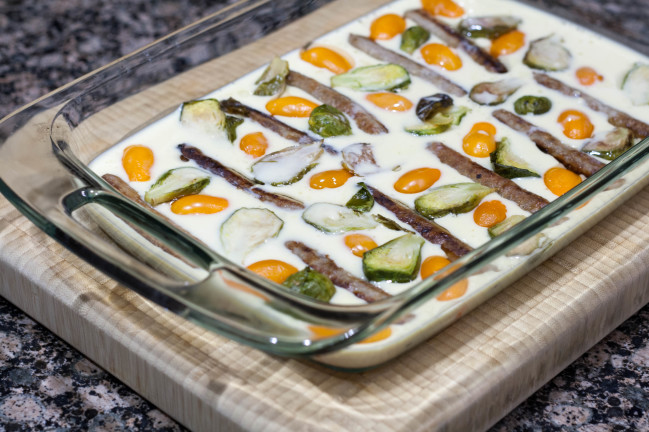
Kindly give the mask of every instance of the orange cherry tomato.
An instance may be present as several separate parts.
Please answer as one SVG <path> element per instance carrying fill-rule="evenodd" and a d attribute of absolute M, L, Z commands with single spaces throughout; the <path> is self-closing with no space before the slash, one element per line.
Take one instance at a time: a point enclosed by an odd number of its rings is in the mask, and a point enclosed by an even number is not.
<path fill-rule="evenodd" d="M 422 0 L 422 7 L 428 12 L 434 15 L 439 15 L 451 18 L 456 18 L 462 16 L 464 13 L 464 9 L 452 0 Z"/>
<path fill-rule="evenodd" d="M 370 38 L 374 40 L 388 40 L 403 32 L 406 28 L 406 23 L 405 19 L 398 15 L 394 14 L 386 14 L 374 20 L 370 27 Z"/>
<path fill-rule="evenodd" d="M 316 325 L 309 325 L 308 328 L 313 334 L 313 339 L 321 339 L 338 335 L 343 333 L 349 329 L 343 328 L 335 328 Z M 387 327 L 379 331 L 358 343 L 371 343 L 380 341 L 386 339 L 391 336 L 392 332 L 391 328 Z"/>
<path fill-rule="evenodd" d="M 379 93 L 374 93 L 366 95 L 366 99 L 378 107 L 388 111 L 397 112 L 401 112 L 406 111 L 412 108 L 413 104 L 410 100 L 402 96 L 388 92 L 383 92 Z"/>
<path fill-rule="evenodd" d="M 492 55 L 497 57 L 514 53 L 523 47 L 525 43 L 525 34 L 519 30 L 514 30 L 499 37 L 492 41 L 490 52 Z"/>
<path fill-rule="evenodd" d="M 358 343 L 364 344 L 378 342 L 386 339 L 392 335 L 392 332 L 391 327 L 387 327 L 383 329 L 364 339 L 360 342 Z"/>
<path fill-rule="evenodd" d="M 294 96 L 287 96 L 271 100 L 266 105 L 266 109 L 273 115 L 292 117 L 309 117 L 312 110 L 318 106 L 318 104 L 307 99 Z"/>
<path fill-rule="evenodd" d="M 450 262 L 446 257 L 440 256 L 430 256 L 423 261 L 421 266 L 420 273 L 423 280 L 450 264 Z M 466 279 L 463 279 L 450 287 L 440 294 L 438 295 L 437 300 L 444 301 L 452 300 L 463 296 L 466 292 L 468 287 L 468 283 Z M 435 277 L 437 280 L 446 275 L 443 273 Z"/>
<path fill-rule="evenodd" d="M 581 85 L 588 86 L 592 85 L 598 81 L 603 81 L 603 75 L 598 74 L 596 70 L 590 67 L 581 67 L 576 70 L 576 76 Z"/>
<path fill-rule="evenodd" d="M 154 162 L 154 156 L 151 149 L 142 145 L 133 145 L 124 149 L 122 160 L 123 167 L 127 174 L 130 181 L 138 181 L 138 182 L 150 180 L 150 170 Z"/>
<path fill-rule="evenodd" d="M 560 114 L 557 121 L 563 125 L 563 132 L 565 136 L 574 139 L 583 139 L 591 137 L 593 133 L 594 127 L 587 115 L 580 111 L 576 110 L 566 110 Z"/>
<path fill-rule="evenodd" d="M 376 248 L 377 246 L 376 242 L 371 238 L 363 234 L 350 234 L 344 237 L 344 242 L 346 246 L 350 249 L 353 254 L 357 256 L 362 257 L 365 252 L 372 249 Z"/>
<path fill-rule="evenodd" d="M 194 195 L 190 195 L 179 198 L 172 203 L 170 208 L 173 213 L 181 215 L 194 214 L 211 214 L 219 212 L 227 208 L 229 204 L 228 199 L 207 195 L 198 194 Z"/>
<path fill-rule="evenodd" d="M 505 220 L 507 215 L 507 208 L 501 201 L 497 200 L 487 201 L 480 204 L 474 211 L 473 217 L 476 224 L 482 227 L 489 228 Z"/>
<path fill-rule="evenodd" d="M 288 263 L 278 260 L 270 259 L 259 261 L 251 264 L 246 268 L 256 273 L 279 284 L 283 283 L 289 276 L 297 272 L 299 270 Z"/>
<path fill-rule="evenodd" d="M 497 131 L 496 132 L 496 127 L 492 124 L 488 122 L 478 122 L 473 125 L 473 126 L 470 131 L 471 132 L 483 132 L 489 135 L 495 136 Z"/>
<path fill-rule="evenodd" d="M 561 196 L 577 185 L 581 183 L 582 179 L 579 175 L 567 169 L 559 167 L 554 167 L 545 172 L 544 177 L 544 182 L 548 189 L 557 196 Z"/>
<path fill-rule="evenodd" d="M 349 171 L 342 169 L 335 170 L 330 170 L 321 172 L 313 175 L 310 179 L 310 187 L 314 189 L 333 188 L 337 188 L 345 184 L 348 179 L 353 176 Z"/>
<path fill-rule="evenodd" d="M 483 158 L 489 156 L 496 148 L 496 142 L 494 137 L 495 136 L 478 131 L 470 132 L 463 139 L 463 149 L 465 153 L 471 156 Z"/>
<path fill-rule="evenodd" d="M 352 68 L 352 65 L 345 56 L 331 49 L 320 46 L 315 46 L 300 53 L 301 59 L 318 67 L 327 69 L 335 74 L 340 74 L 346 72 Z"/>
<path fill-rule="evenodd" d="M 254 132 L 246 135 L 241 138 L 239 146 L 242 151 L 247 154 L 256 158 L 263 156 L 265 154 L 269 144 L 266 138 L 262 132 Z"/>
<path fill-rule="evenodd" d="M 399 192 L 411 194 L 421 192 L 429 188 L 440 178 L 441 174 L 439 169 L 425 167 L 412 170 L 405 173 L 394 183 L 394 189 Z"/>
<path fill-rule="evenodd" d="M 421 53 L 426 63 L 438 66 L 450 71 L 459 70 L 462 66 L 462 62 L 458 55 L 455 54 L 448 46 L 437 43 L 430 43 L 421 48 Z"/>

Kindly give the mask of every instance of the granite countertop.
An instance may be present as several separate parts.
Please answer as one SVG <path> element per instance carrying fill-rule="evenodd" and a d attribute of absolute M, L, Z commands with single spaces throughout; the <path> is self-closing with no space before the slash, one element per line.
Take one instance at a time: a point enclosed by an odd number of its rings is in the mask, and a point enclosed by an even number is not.
<path fill-rule="evenodd" d="M 0 2 L 0 117 L 72 80 L 222 7 L 228 1 L 190 0 L 51 0 L 47 2 L 5 0 Z M 0 430 L 183 430 L 181 426 L 12 305 L 0 299 Z M 562 430 L 604 431 L 649 429 L 649 307 L 645 307 L 494 426 L 493 431 Z M 603 27 L 631 41 L 634 47 L 649 46 L 649 0 L 527 0 L 550 9 L 573 12 L 586 25 Z"/>

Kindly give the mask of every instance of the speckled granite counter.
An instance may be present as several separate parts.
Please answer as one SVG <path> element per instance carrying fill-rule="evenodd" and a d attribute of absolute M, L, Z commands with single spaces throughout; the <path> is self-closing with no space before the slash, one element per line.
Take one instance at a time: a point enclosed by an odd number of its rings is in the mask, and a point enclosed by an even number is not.
<path fill-rule="evenodd" d="M 111 61 L 221 7 L 225 1 L 192 0 L 124 1 L 53 0 L 45 3 L 9 0 L 0 2 L 0 117 L 79 76 Z M 15 308 L 0 298 L 0 430 L 182 430 L 179 425 Z M 535 430 L 648 430 L 649 423 L 649 307 L 645 307 L 496 425 L 494 431 Z M 588 25 L 602 26 L 631 40 L 636 47 L 649 44 L 649 1 L 577 0 L 529 0 L 549 8 L 572 11 Z"/>

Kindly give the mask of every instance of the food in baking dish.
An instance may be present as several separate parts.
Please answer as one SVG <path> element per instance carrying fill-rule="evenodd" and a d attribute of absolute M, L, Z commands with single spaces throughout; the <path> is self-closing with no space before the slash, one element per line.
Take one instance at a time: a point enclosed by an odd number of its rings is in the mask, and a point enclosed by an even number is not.
<path fill-rule="evenodd" d="M 351 304 L 379 301 L 409 288 L 539 210 L 649 134 L 648 75 L 644 57 L 570 23 L 513 1 L 399 0 L 308 44 L 302 49 L 273 58 L 265 68 L 249 74 L 199 100 L 187 101 L 175 112 L 111 148 L 89 166 L 120 190 L 132 189 L 153 208 L 227 258 L 297 292 L 328 303 Z M 431 302 L 428 313 L 391 326 L 374 344 L 386 343 L 396 335 L 430 328 L 433 319 L 486 289 L 479 276 L 452 286 Z M 551 240 L 539 234 L 514 252 L 511 260 L 521 260 Z"/>

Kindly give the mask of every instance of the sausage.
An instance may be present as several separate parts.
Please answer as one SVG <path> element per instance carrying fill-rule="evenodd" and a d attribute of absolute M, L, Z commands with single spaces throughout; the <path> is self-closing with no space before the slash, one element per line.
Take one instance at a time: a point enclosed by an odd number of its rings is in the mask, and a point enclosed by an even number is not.
<path fill-rule="evenodd" d="M 357 103 L 346 96 L 331 88 L 322 84 L 317 81 L 298 72 L 290 71 L 287 77 L 287 84 L 302 89 L 324 103 L 334 107 L 350 116 L 356 123 L 360 129 L 369 134 L 380 134 L 387 133 L 388 129 L 370 113 Z"/>
<path fill-rule="evenodd" d="M 481 65 L 490 72 L 501 73 L 509 72 L 505 65 L 496 58 L 477 45 L 468 38 L 453 28 L 439 20 L 423 9 L 406 11 L 405 17 L 411 19 L 431 33 L 434 34 L 452 47 L 461 49 L 467 53 L 475 62 Z"/>
<path fill-rule="evenodd" d="M 433 142 L 428 145 L 428 149 L 432 152 L 444 163 L 454 168 L 463 175 L 487 187 L 495 189 L 502 196 L 515 202 L 523 209 L 530 212 L 534 212 L 542 208 L 549 203 L 546 199 L 524 189 L 511 180 L 503 177 L 488 169 L 474 162 L 470 159 L 448 147 L 440 142 Z"/>
<path fill-rule="evenodd" d="M 350 34 L 348 39 L 350 44 L 369 55 L 385 62 L 397 64 L 403 67 L 411 74 L 419 77 L 433 84 L 443 91 L 458 97 L 464 96 L 468 93 L 461 87 L 434 71 L 402 55 L 381 46 L 369 38 L 360 35 Z"/>
<path fill-rule="evenodd" d="M 513 129 L 526 134 L 537 146 L 541 150 L 549 154 L 573 172 L 589 177 L 606 165 L 587 154 L 567 146 L 562 143 L 555 137 L 549 133 L 538 128 L 515 114 L 500 108 L 492 113 L 495 118 Z"/>

